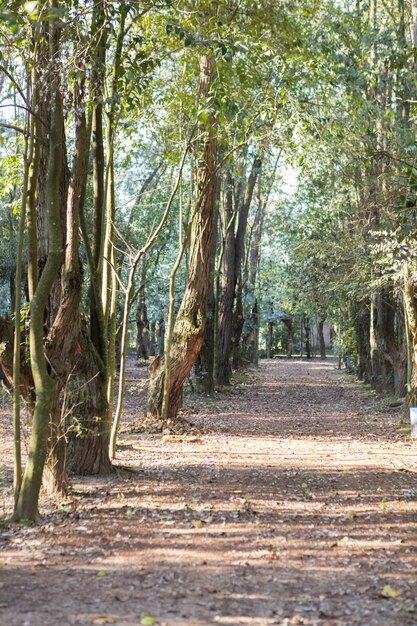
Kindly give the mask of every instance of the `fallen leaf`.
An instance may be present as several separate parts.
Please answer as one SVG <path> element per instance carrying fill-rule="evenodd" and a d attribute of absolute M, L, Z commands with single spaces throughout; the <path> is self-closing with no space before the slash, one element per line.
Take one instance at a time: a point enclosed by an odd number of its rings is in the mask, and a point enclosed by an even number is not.
<path fill-rule="evenodd" d="M 388 585 L 386 585 L 381 592 L 380 595 L 385 598 L 396 598 L 400 596 L 401 595 L 401 591 L 392 587 Z"/>
<path fill-rule="evenodd" d="M 141 623 L 140 621 L 141 626 L 153 626 L 157 623 L 155 618 L 153 616 L 149 615 L 142 617 Z"/>
<path fill-rule="evenodd" d="M 114 619 L 111 617 L 107 615 L 100 615 L 92 620 L 92 623 L 95 624 L 112 624 L 114 623 Z"/>
<path fill-rule="evenodd" d="M 203 526 L 203 522 L 200 520 L 193 520 L 193 524 L 195 528 L 202 528 Z"/>
<path fill-rule="evenodd" d="M 106 575 L 108 574 L 105 570 L 101 570 L 97 572 L 97 576 L 102 577 L 108 576 Z"/>

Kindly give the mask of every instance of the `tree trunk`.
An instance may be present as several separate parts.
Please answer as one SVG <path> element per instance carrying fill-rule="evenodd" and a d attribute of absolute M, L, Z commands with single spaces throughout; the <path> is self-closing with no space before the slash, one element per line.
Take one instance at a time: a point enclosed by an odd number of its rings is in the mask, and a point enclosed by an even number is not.
<path fill-rule="evenodd" d="M 48 255 L 45 266 L 31 302 L 30 349 L 31 364 L 36 396 L 29 450 L 29 455 L 15 512 L 15 519 L 38 519 L 38 502 L 47 450 L 48 429 L 50 408 L 53 398 L 55 384 L 49 373 L 44 353 L 43 340 L 44 314 L 53 285 L 57 277 L 63 256 L 61 221 L 60 191 L 63 156 L 62 134 L 63 114 L 61 97 L 59 91 L 59 77 L 57 69 L 54 64 L 51 68 L 50 90 L 51 112 L 51 119 L 49 137 L 49 150 L 46 189 L 46 201 L 48 232 Z M 49 42 L 51 59 L 55 59 L 59 48 L 59 30 L 55 19 L 51 18 L 49 25 Z M 51 0 L 50 5 L 52 9 L 56 8 L 56 0 Z"/>
<path fill-rule="evenodd" d="M 169 401 L 167 412 L 167 419 L 175 419 L 181 404 L 183 385 L 196 360 L 204 339 L 206 308 L 209 284 L 210 263 L 216 183 L 215 173 L 217 144 L 215 130 L 215 121 L 212 115 L 209 115 L 208 125 L 199 124 L 201 154 L 196 172 L 195 201 L 191 224 L 191 234 L 187 281 L 184 296 L 175 322 L 169 354 L 170 364 L 170 384 L 167 390 Z M 162 359 L 155 359 L 150 369 L 148 409 L 152 415 L 162 415 L 162 409 L 165 375 L 165 368 Z M 210 91 L 214 62 L 212 56 L 204 55 L 200 59 L 200 80 L 199 99 L 207 99 Z"/>
<path fill-rule="evenodd" d="M 355 321 L 355 330 L 357 349 L 357 377 L 367 383 L 370 383 L 372 379 L 372 370 L 370 354 L 370 335 L 369 331 L 370 325 L 370 314 L 369 307 L 360 308 L 355 302 L 353 306 L 352 316 Z M 333 342 L 333 335 L 334 331 L 331 326 L 331 336 Z"/>
<path fill-rule="evenodd" d="M 216 321 L 215 316 L 216 309 L 215 294 L 215 267 L 217 240 L 217 232 L 218 210 L 220 191 L 219 178 L 217 180 L 215 210 L 213 220 L 215 225 L 212 240 L 212 244 L 210 266 L 210 273 L 208 295 L 206 317 L 206 323 L 204 341 L 198 357 L 196 363 L 195 369 L 197 382 L 201 391 L 208 394 L 212 394 L 214 387 L 214 371 L 215 351 L 214 347 L 215 337 L 215 325 Z"/>
<path fill-rule="evenodd" d="M 311 357 L 311 339 L 310 335 L 311 331 L 310 326 L 310 317 L 306 315 L 305 314 L 304 318 L 305 344 L 306 356 L 309 360 Z"/>
<path fill-rule="evenodd" d="M 107 366 L 107 339 L 105 331 L 105 323 L 101 297 L 101 286 L 103 263 L 105 228 L 105 164 L 103 118 L 104 112 L 104 89 L 106 66 L 107 33 L 104 0 L 98 0 L 94 14 L 92 29 L 92 33 L 96 46 L 96 56 L 94 60 L 92 74 L 92 99 L 93 103 L 92 120 L 93 193 L 93 212 L 92 259 L 93 265 L 90 269 L 92 273 L 90 291 L 90 335 L 93 343 L 104 365 Z"/>
<path fill-rule="evenodd" d="M 241 272 L 238 280 L 235 298 L 235 307 L 233 313 L 233 331 L 231 344 L 232 360 L 232 368 L 237 371 L 241 364 L 240 349 L 240 340 L 245 322 L 243 308 L 243 299 L 241 277 Z"/>
<path fill-rule="evenodd" d="M 287 331 L 287 344 L 286 355 L 288 359 L 292 357 L 294 346 L 294 328 L 293 319 L 290 317 L 283 317 L 282 321 L 286 327 Z"/>
<path fill-rule="evenodd" d="M 150 355 L 149 352 L 149 323 L 147 315 L 147 307 L 142 294 L 139 294 L 136 314 L 136 326 L 137 330 L 136 351 L 137 358 L 139 363 L 142 361 L 147 361 Z"/>
<path fill-rule="evenodd" d="M 375 339 L 380 351 L 392 369 L 394 379 L 393 384 L 396 395 L 400 396 L 404 394 L 406 386 L 407 351 L 403 312 L 403 307 L 400 307 L 390 296 L 387 292 L 379 294 L 377 310 L 377 318 L 375 322 Z"/>
<path fill-rule="evenodd" d="M 266 358 L 270 359 L 272 357 L 273 341 L 273 332 L 274 326 L 273 322 L 269 322 L 268 325 L 267 345 L 266 348 Z"/>
<path fill-rule="evenodd" d="M 413 272 L 414 265 L 413 261 L 409 260 L 404 265 L 404 289 L 403 294 L 406 314 L 407 318 L 409 335 L 410 369 L 411 370 L 408 376 L 409 388 L 409 406 L 417 406 L 417 291 Z"/>
<path fill-rule="evenodd" d="M 56 430 L 56 441 L 50 455 L 49 491 L 58 490 L 60 476 L 64 476 L 63 462 L 67 459 L 69 469 L 76 474 L 84 475 L 110 472 L 111 466 L 108 451 L 109 423 L 107 418 L 106 381 L 102 371 L 102 364 L 81 320 L 80 309 L 82 282 L 82 272 L 79 260 L 79 217 L 84 203 L 87 178 L 89 149 L 89 135 L 84 111 L 78 115 L 74 159 L 67 203 L 67 213 L 65 259 L 64 269 L 62 273 L 61 298 L 59 309 L 47 339 L 47 353 L 57 379 L 56 398 L 53 404 L 54 410 L 51 415 L 51 428 Z M 77 97 L 78 111 L 82 110 L 82 93 Z M 65 440 L 68 440 L 68 449 L 65 455 Z"/>
<path fill-rule="evenodd" d="M 374 293 L 371 295 L 370 314 L 370 329 L 369 327 L 370 336 L 369 340 L 370 346 L 370 356 L 372 376 L 372 384 L 376 389 L 381 390 L 385 389 L 384 373 L 384 358 L 378 345 L 377 336 L 378 311 L 380 294 Z"/>
<path fill-rule="evenodd" d="M 165 320 L 162 314 L 158 321 L 156 330 L 157 346 L 157 356 L 163 356 L 165 348 Z"/>
<path fill-rule="evenodd" d="M 156 334 L 156 321 L 152 320 L 150 323 L 149 347 L 149 356 L 153 358 L 156 354 L 156 347 L 157 343 Z"/>
<path fill-rule="evenodd" d="M 262 231 L 267 200 L 263 201 L 259 190 L 258 205 L 252 229 L 251 245 L 249 254 L 247 276 L 245 282 L 245 300 L 250 304 L 248 305 L 249 315 L 245 316 L 249 318 L 248 330 L 243 338 L 244 350 L 246 358 L 253 364 L 258 364 L 258 348 L 259 326 L 258 303 L 256 295 L 256 282 L 260 256 Z M 260 191 L 260 182 L 258 186 Z"/>
<path fill-rule="evenodd" d="M 139 362 L 148 360 L 150 355 L 150 337 L 149 322 L 147 314 L 147 308 L 145 300 L 146 273 L 147 267 L 146 254 L 142 259 L 139 282 L 138 297 L 136 313 L 136 327 L 137 331 L 136 342 L 136 353 L 138 361 Z"/>
<path fill-rule="evenodd" d="M 235 285 L 234 281 L 235 279 L 235 237 L 234 232 L 235 214 L 233 204 L 233 181 L 230 172 L 228 170 L 225 186 L 225 199 L 223 207 L 223 252 L 221 272 L 219 285 L 220 289 L 218 309 L 218 322 L 219 328 L 218 332 L 219 340 L 217 374 L 217 384 L 222 386 L 229 384 L 231 371 L 230 364 L 230 359 L 233 317 L 233 304 Z"/>
<path fill-rule="evenodd" d="M 245 257 L 245 242 L 249 212 L 257 179 L 260 171 L 262 162 L 258 155 L 254 160 L 252 166 L 247 182 L 243 199 L 238 209 L 238 224 L 236 233 L 235 248 L 235 258 L 234 262 L 235 272 L 235 308 L 233 314 L 232 358 L 232 362 L 234 369 L 238 368 L 240 364 L 239 347 L 244 325 L 243 300 L 243 265 Z"/>
<path fill-rule="evenodd" d="M 321 360 L 326 358 L 326 347 L 323 329 L 324 329 L 324 326 L 325 318 L 320 318 L 318 324 L 318 335 L 320 352 L 320 356 Z"/>

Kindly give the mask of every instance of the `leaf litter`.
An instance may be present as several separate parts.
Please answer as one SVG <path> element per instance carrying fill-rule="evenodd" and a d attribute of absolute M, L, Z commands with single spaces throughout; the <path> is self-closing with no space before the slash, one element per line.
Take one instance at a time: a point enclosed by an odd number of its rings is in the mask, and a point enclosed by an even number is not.
<path fill-rule="evenodd" d="M 234 387 L 217 392 L 213 398 L 189 396 L 183 419 L 165 434 L 154 419 L 137 417 L 144 410 L 142 385 L 128 396 L 117 461 L 119 470 L 112 478 L 76 478 L 69 499 L 58 504 L 44 497 L 41 504 L 46 513 L 43 525 L 32 527 L 0 526 L 0 623 L 10 626 L 54 626 L 58 624 L 90 624 L 192 626 L 219 624 L 338 626 L 403 626 L 417 624 L 415 595 L 417 562 L 415 475 L 417 470 L 415 448 L 401 429 L 401 412 L 381 401 L 375 418 L 375 397 L 368 388 L 335 369 L 333 361 L 276 361 L 265 361 Z M 11 508 L 11 410 L 4 407 L 1 426 L 3 510 L 6 517 Z M 130 379 L 138 373 L 132 366 Z"/>

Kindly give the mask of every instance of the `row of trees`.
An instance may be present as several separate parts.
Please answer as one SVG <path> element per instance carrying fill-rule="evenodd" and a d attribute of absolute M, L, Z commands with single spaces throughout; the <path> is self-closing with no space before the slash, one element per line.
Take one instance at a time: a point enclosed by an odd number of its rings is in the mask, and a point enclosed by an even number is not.
<path fill-rule="evenodd" d="M 382 2 L 372 0 L 366 3 L 348 3 L 340 14 L 330 13 L 325 45 L 332 50 L 327 79 L 338 88 L 320 99 L 316 90 L 303 107 L 317 114 L 303 118 L 299 145 L 297 149 L 299 184 L 295 193 L 281 205 L 280 214 L 285 221 L 274 225 L 281 261 L 279 268 L 281 301 L 289 311 L 313 311 L 334 322 L 337 332 L 335 340 L 343 354 L 349 357 L 359 376 L 379 389 L 392 390 L 401 397 L 407 392 L 409 401 L 414 406 L 416 399 L 416 280 L 415 276 L 416 144 L 415 110 L 417 43 L 417 9 L 414 2 Z"/>
<path fill-rule="evenodd" d="M 288 88 L 296 92 L 308 75 L 301 65 L 310 57 L 303 43 L 303 8 L 269 2 L 135 2 L 99 0 L 89 1 L 5 2 L 2 29 L 2 95 L 5 113 L 1 122 L 3 164 L 9 168 L 2 196 L 10 218 L 15 260 L 9 283 L 16 323 L 4 320 L 1 365 L 14 386 L 15 470 L 16 518 L 36 519 L 41 483 L 51 492 L 66 490 L 68 470 L 82 474 L 110 472 L 122 410 L 128 328 L 132 304 L 136 298 L 144 311 L 147 282 L 162 260 L 170 265 L 164 355 L 154 360 L 150 372 L 149 411 L 163 419 L 175 418 L 180 407 L 183 384 L 199 355 L 199 370 L 209 390 L 215 381 L 229 383 L 231 352 L 235 363 L 243 327 L 243 294 L 254 300 L 262 219 L 273 178 L 267 166 L 289 131 L 285 113 Z M 20 403 L 22 397 L 33 416 L 28 460 L 23 473 L 21 460 Z M 251 234 L 251 262 L 245 266 L 248 217 L 257 183 L 259 200 Z M 118 397 L 113 418 L 117 349 L 120 353 Z M 216 331 L 220 347 L 217 360 L 212 357 Z M 214 325 L 215 309 L 221 323 Z"/>
<path fill-rule="evenodd" d="M 2 320 L 0 362 L 14 387 L 15 471 L 16 518 L 36 518 L 41 483 L 51 492 L 66 490 L 68 471 L 83 474 L 110 472 L 121 418 L 129 329 L 136 322 L 138 356 L 146 361 L 153 352 L 149 379 L 149 412 L 163 420 L 175 419 L 181 406 L 183 384 L 193 368 L 204 390 L 229 384 L 231 371 L 242 362 L 257 362 L 260 326 L 279 318 L 286 327 L 288 355 L 301 320 L 307 337 L 313 318 L 322 330 L 325 320 L 336 328 L 335 344 L 355 365 L 360 376 L 378 386 L 394 385 L 400 395 L 407 384 L 412 403 L 417 393 L 417 316 L 414 271 L 415 156 L 416 8 L 402 0 L 335 3 L 326 0 L 304 3 L 240 0 L 168 0 L 143 2 L 122 0 L 3 2 L 1 77 L 1 227 L 6 235 L 0 244 L 2 293 L 16 315 Z M 33 415 L 29 457 L 24 473 L 21 466 L 20 402 L 22 398 Z"/>

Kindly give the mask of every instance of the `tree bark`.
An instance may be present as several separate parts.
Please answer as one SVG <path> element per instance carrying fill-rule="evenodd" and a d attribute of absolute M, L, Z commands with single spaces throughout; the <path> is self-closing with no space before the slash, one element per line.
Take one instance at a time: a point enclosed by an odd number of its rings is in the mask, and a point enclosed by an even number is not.
<path fill-rule="evenodd" d="M 318 322 L 318 334 L 320 353 L 320 358 L 325 360 L 326 356 L 326 347 L 324 335 L 324 326 L 325 318 L 320 318 Z"/>
<path fill-rule="evenodd" d="M 294 328 L 293 319 L 290 317 L 282 317 L 282 321 L 286 327 L 287 331 L 287 344 L 286 355 L 288 359 L 292 357 L 294 346 Z"/>
<path fill-rule="evenodd" d="M 214 117 L 210 113 L 207 125 L 199 124 L 200 146 L 197 147 L 200 157 L 196 171 L 195 200 L 191 224 L 191 234 L 187 281 L 184 296 L 174 326 L 169 356 L 170 364 L 170 382 L 168 392 L 169 403 L 167 409 L 167 419 L 175 419 L 181 404 L 183 385 L 196 360 L 204 339 L 207 300 L 209 284 L 210 263 L 216 183 L 215 175 L 217 143 Z M 162 416 L 162 411 L 165 373 L 163 359 L 155 359 L 150 371 L 148 410 L 153 415 Z M 210 93 L 214 62 L 213 56 L 203 55 L 200 59 L 200 78 L 199 99 L 207 99 Z"/>
<path fill-rule="evenodd" d="M 233 205 L 233 180 L 229 170 L 226 177 L 223 210 L 223 253 L 220 280 L 220 291 L 218 308 L 219 342 L 217 372 L 217 384 L 222 386 L 229 384 L 231 371 L 230 364 L 230 359 L 233 317 L 233 304 L 235 285 L 234 279 L 235 271 L 235 242 L 234 225 L 236 216 Z"/>
<path fill-rule="evenodd" d="M 51 119 L 49 137 L 49 149 L 46 191 L 46 200 L 48 231 L 48 254 L 45 266 L 31 302 L 30 349 L 31 364 L 36 396 L 28 459 L 15 512 L 15 519 L 37 519 L 39 495 L 47 451 L 49 416 L 55 384 L 49 373 L 43 347 L 43 331 L 45 310 L 54 283 L 57 277 L 63 256 L 61 221 L 60 190 L 62 171 L 63 153 L 62 136 L 63 114 L 61 96 L 59 90 L 59 76 L 56 66 L 52 64 L 50 85 Z M 55 59 L 59 48 L 59 31 L 56 21 L 53 17 L 49 24 L 49 42 L 51 59 Z M 50 0 L 51 9 L 56 7 L 56 0 Z"/>
<path fill-rule="evenodd" d="M 306 355 L 307 359 L 311 358 L 311 339 L 310 335 L 311 331 L 310 324 L 310 317 L 306 315 L 304 317 L 305 345 Z"/>
<path fill-rule="evenodd" d="M 380 351 L 392 369 L 394 379 L 393 382 L 395 394 L 399 396 L 403 395 L 406 389 L 407 351 L 403 312 L 403 308 L 399 306 L 390 296 L 387 292 L 379 294 L 377 310 L 377 318 L 375 321 L 375 339 Z"/>
<path fill-rule="evenodd" d="M 253 162 L 246 186 L 242 201 L 238 209 L 238 224 L 236 233 L 235 248 L 235 259 L 234 263 L 235 271 L 234 281 L 235 285 L 235 306 L 233 314 L 232 358 L 233 369 L 237 369 L 240 363 L 239 347 L 244 325 L 243 300 L 243 265 L 245 257 L 245 242 L 249 212 L 257 180 L 261 167 L 262 162 L 260 157 L 256 156 Z"/>
<path fill-rule="evenodd" d="M 273 343 L 273 334 L 274 326 L 273 322 L 268 322 L 268 332 L 267 339 L 266 354 L 266 358 L 269 359 L 272 357 Z"/>
<path fill-rule="evenodd" d="M 101 361 L 81 319 L 80 306 L 82 283 L 82 272 L 79 259 L 79 220 L 84 204 L 87 179 L 90 135 L 88 131 L 85 113 L 82 108 L 83 90 L 75 96 L 78 112 L 74 160 L 67 201 L 67 212 L 65 258 L 61 281 L 61 298 L 59 308 L 46 342 L 47 353 L 57 380 L 56 396 L 51 417 L 51 428 L 56 432 L 56 442 L 50 454 L 49 491 L 62 489 L 58 481 L 65 476 L 65 461 L 69 470 L 79 475 L 107 473 L 112 469 L 108 453 L 109 424 L 107 417 L 106 380 L 103 374 Z M 66 451 L 65 439 L 69 443 Z"/>
<path fill-rule="evenodd" d="M 214 215 L 214 230 L 212 238 L 209 285 L 206 318 L 206 323 L 204 341 L 195 366 L 196 377 L 200 390 L 208 394 L 212 393 L 214 389 L 214 373 L 215 351 L 214 347 L 215 337 L 215 326 L 216 322 L 215 315 L 216 311 L 215 292 L 215 267 L 217 240 L 217 232 L 218 212 L 220 193 L 220 182 L 217 178 L 216 197 Z"/>
<path fill-rule="evenodd" d="M 137 331 L 136 344 L 136 353 L 138 361 L 139 362 L 148 360 L 150 355 L 149 324 L 147 313 L 147 308 L 145 300 L 146 270 L 146 258 L 145 255 L 142 259 L 142 264 L 140 274 L 140 281 L 137 305 L 136 314 L 136 327 Z"/>
<path fill-rule="evenodd" d="M 92 27 L 92 35 L 96 44 L 96 57 L 93 62 L 92 78 L 91 82 L 93 106 L 92 119 L 93 190 L 93 222 L 92 245 L 92 282 L 90 289 L 90 335 L 93 343 L 104 365 L 107 366 L 107 339 L 105 331 L 105 323 L 101 297 L 101 290 L 103 262 L 105 229 L 105 164 L 103 118 L 104 114 L 104 91 L 107 39 L 106 20 L 104 8 L 104 0 L 99 0 L 95 9 Z"/>
<path fill-rule="evenodd" d="M 258 365 L 258 345 L 259 327 L 258 304 L 256 293 L 256 282 L 260 256 L 262 231 L 266 206 L 269 192 L 265 200 L 261 200 L 260 183 L 259 186 L 259 193 L 258 204 L 252 230 L 251 244 L 248 261 L 247 276 L 245 282 L 245 299 L 249 304 L 247 309 L 251 312 L 247 316 L 249 319 L 248 330 L 243 339 L 245 355 L 249 362 Z"/>

